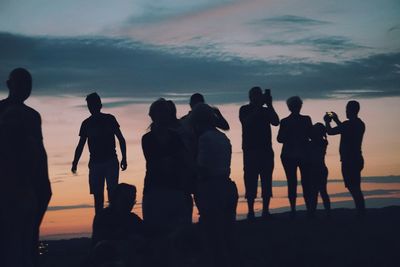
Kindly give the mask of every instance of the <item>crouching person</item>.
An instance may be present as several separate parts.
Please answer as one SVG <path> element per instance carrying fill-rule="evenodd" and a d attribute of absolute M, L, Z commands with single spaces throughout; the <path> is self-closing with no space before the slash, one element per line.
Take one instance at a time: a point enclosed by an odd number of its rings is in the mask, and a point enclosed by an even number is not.
<path fill-rule="evenodd" d="M 132 210 L 136 202 L 136 187 L 130 184 L 120 183 L 110 192 L 109 206 L 97 213 L 96 213 L 93 224 L 92 242 L 93 248 L 91 257 L 91 261 L 95 267 L 97 262 L 116 261 L 117 259 L 121 262 L 127 264 L 136 264 L 142 261 L 142 257 L 140 251 L 146 240 L 145 236 L 146 232 L 142 219 L 134 213 L 133 214 Z M 111 249 L 103 249 L 106 247 Z M 103 250 L 108 252 L 102 252 Z"/>
<path fill-rule="evenodd" d="M 238 198 L 238 192 L 235 184 L 229 177 L 232 151 L 230 141 L 225 134 L 219 131 L 215 126 L 216 118 L 212 108 L 206 104 L 198 104 L 194 109 L 192 113 L 192 118 L 195 131 L 198 137 L 198 152 L 197 156 L 198 178 L 195 199 L 200 215 L 200 224 L 206 232 L 207 240 L 207 246 L 210 250 L 212 263 L 215 266 L 232 266 L 235 261 L 232 259 L 235 253 L 233 251 L 233 226 L 236 216 L 236 209 Z"/>
<path fill-rule="evenodd" d="M 134 238 L 143 234 L 143 223 L 140 217 L 131 211 L 136 203 L 136 187 L 125 183 L 120 183 L 112 192 L 110 196 L 110 205 L 106 208 L 94 216 L 92 242 L 94 246 L 99 242 L 105 240 L 125 240 Z"/>

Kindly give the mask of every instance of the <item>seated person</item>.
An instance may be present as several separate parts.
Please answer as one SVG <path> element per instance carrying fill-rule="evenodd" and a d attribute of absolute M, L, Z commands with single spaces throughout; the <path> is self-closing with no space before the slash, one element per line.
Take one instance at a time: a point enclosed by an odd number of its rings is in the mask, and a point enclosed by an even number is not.
<path fill-rule="evenodd" d="M 111 192 L 110 204 L 109 206 L 97 214 L 95 216 L 93 224 L 92 243 L 94 247 L 99 242 L 105 240 L 127 240 L 139 236 L 143 233 L 143 220 L 131 211 L 136 202 L 136 187 L 125 183 L 121 183 Z"/>

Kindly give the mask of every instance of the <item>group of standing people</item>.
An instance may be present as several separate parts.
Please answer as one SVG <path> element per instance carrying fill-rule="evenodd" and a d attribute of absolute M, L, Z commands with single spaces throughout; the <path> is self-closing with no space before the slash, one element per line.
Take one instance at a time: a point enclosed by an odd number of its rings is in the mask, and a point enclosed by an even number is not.
<path fill-rule="evenodd" d="M 115 229 L 143 229 L 143 223 L 157 231 L 164 232 L 181 225 L 192 224 L 193 201 L 198 208 L 200 216 L 199 220 L 206 233 L 216 266 L 227 260 L 219 256 L 232 249 L 229 240 L 235 219 L 238 194 L 236 185 L 230 178 L 232 149 L 230 141 L 223 131 L 229 130 L 229 124 L 218 109 L 206 104 L 203 96 L 197 92 L 190 97 L 191 112 L 178 120 L 176 106 L 172 101 L 161 98 L 151 104 L 149 114 L 152 122 L 147 133 L 142 136 L 142 147 L 146 162 L 142 205 L 143 221 L 131 212 L 136 200 L 136 188 L 132 185 L 118 184 L 119 172 L 127 169 L 126 142 L 115 116 L 101 112 L 102 104 L 100 96 L 95 92 L 85 97 L 91 116 L 83 121 L 79 133 L 80 137 L 70 171 L 75 172 L 86 142 L 90 150 L 89 173 L 90 193 L 94 195 L 95 213 L 93 239 L 99 240 L 112 238 L 124 233 Z M 346 107 L 347 121 L 341 122 L 335 112 L 328 112 L 324 117 L 325 124 L 317 123 L 313 125 L 310 116 L 301 115 L 302 101 L 297 95 L 288 99 L 287 105 L 291 113 L 288 117 L 280 120 L 274 108 L 270 89 L 263 92 L 260 87 L 252 87 L 249 92 L 249 104 L 240 107 L 239 116 L 242 127 L 242 140 L 245 193 L 248 205 L 248 219 L 255 219 L 254 206 L 260 176 L 263 205 L 262 217 L 270 218 L 269 206 L 272 195 L 272 178 L 274 166 L 274 152 L 272 148 L 271 126 L 280 126 L 277 139 L 282 145 L 281 158 L 288 182 L 288 196 L 293 218 L 296 213 L 297 182 L 297 170 L 300 170 L 304 198 L 309 216 L 314 216 L 319 193 L 329 215 L 330 201 L 327 192 L 327 182 L 328 170 L 325 164 L 325 156 L 328 143 L 327 136 L 341 134 L 340 153 L 344 182 L 354 199 L 359 215 L 363 214 L 365 209 L 364 198 L 360 186 L 362 169 L 364 164 L 361 147 L 365 126 L 358 116 L 360 105 L 355 101 L 349 101 Z M 0 157 L 2 184 L 6 184 L 0 195 L 3 206 L 1 210 L 2 225 L 1 229 L 10 245 L 4 258 L 7 266 L 35 266 L 39 228 L 51 196 L 51 189 L 48 175 L 47 158 L 42 139 L 40 114 L 23 103 L 31 94 L 32 78 L 27 70 L 19 68 L 11 71 L 8 82 L 9 96 L 0 102 L 0 140 L 1 144 Z M 110 206 L 104 209 L 104 187 L 106 183 Z M 121 161 L 117 159 L 115 136 L 118 140 L 122 157 Z M 335 127 L 330 126 L 332 121 L 336 123 Z M 22 205 L 17 210 L 14 205 Z"/>
<path fill-rule="evenodd" d="M 323 118 L 325 124 L 317 123 L 313 125 L 310 117 L 300 114 L 303 103 L 300 97 L 296 96 L 290 97 L 286 102 L 291 115 L 280 121 L 274 108 L 270 90 L 266 89 L 264 93 L 260 87 L 252 87 L 249 92 L 250 103 L 240 108 L 239 116 L 242 126 L 242 142 L 244 170 L 245 195 L 248 205 L 248 219 L 254 219 L 254 202 L 257 195 L 258 182 L 259 176 L 261 181 L 261 192 L 263 203 L 262 217 L 266 218 L 271 217 L 269 210 L 269 205 L 272 194 L 272 177 L 274 166 L 274 153 L 271 140 L 271 126 L 280 126 L 277 137 L 277 141 L 282 144 L 281 159 L 287 179 L 288 195 L 292 217 L 296 217 L 296 205 L 298 180 L 297 175 L 299 169 L 301 177 L 301 183 L 308 216 L 314 217 L 318 201 L 318 197 L 320 193 L 328 217 L 330 213 L 330 200 L 327 190 L 328 169 L 325 163 L 325 157 L 328 143 L 326 135 L 341 135 L 340 146 L 340 156 L 344 181 L 356 204 L 358 215 L 362 216 L 365 211 L 364 198 L 361 189 L 361 172 L 363 168 L 363 159 L 361 147 L 366 126 L 358 116 L 360 105 L 356 100 L 349 101 L 346 107 L 346 115 L 348 119 L 342 123 L 335 112 L 327 112 Z M 330 126 L 332 121 L 336 123 L 335 127 Z"/>
<path fill-rule="evenodd" d="M 218 109 L 206 104 L 204 98 L 201 94 L 194 94 L 190 100 L 191 111 L 181 119 L 177 118 L 175 105 L 172 101 L 161 98 L 151 104 L 148 114 L 152 121 L 148 132 L 142 136 L 142 147 L 144 156 L 146 160 L 146 174 L 144 180 L 142 208 L 143 223 L 154 232 L 165 233 L 178 227 L 192 224 L 193 202 L 195 202 L 200 214 L 200 221 L 208 237 L 209 247 L 213 247 L 213 258 L 216 262 L 221 260 L 219 249 L 227 249 L 231 243 L 227 242 L 230 236 L 231 227 L 236 218 L 236 209 L 238 198 L 238 192 L 235 184 L 230 178 L 230 169 L 232 149 L 230 141 L 225 134 L 217 128 L 228 130 L 229 125 Z M 113 193 L 118 187 L 118 179 L 119 167 L 123 170 L 127 168 L 125 140 L 120 130 L 119 124 L 113 115 L 101 113 L 101 99 L 97 93 L 92 93 L 86 97 L 87 105 L 92 116 L 83 121 L 80 130 L 80 139 L 76 149 L 71 171 L 75 172 L 86 141 L 88 141 L 90 154 L 89 169 L 89 179 L 90 191 L 94 196 L 96 214 L 93 234 L 96 240 L 102 240 L 101 235 L 108 236 L 105 225 L 109 225 L 111 212 L 118 197 Z M 119 141 L 123 157 L 119 165 L 115 149 L 115 136 Z M 103 192 L 106 183 L 110 204 L 109 208 L 103 209 L 104 198 Z M 131 224 L 132 228 L 142 229 L 137 220 Z M 101 234 L 95 229 L 100 229 Z"/>

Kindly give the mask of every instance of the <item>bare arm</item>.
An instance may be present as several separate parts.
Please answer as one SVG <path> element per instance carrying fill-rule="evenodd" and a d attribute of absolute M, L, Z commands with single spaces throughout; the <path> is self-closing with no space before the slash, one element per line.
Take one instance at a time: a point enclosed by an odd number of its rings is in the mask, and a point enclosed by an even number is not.
<path fill-rule="evenodd" d="M 327 130 L 327 134 L 330 135 L 336 135 L 341 133 L 341 128 L 342 122 L 341 122 L 336 114 L 337 113 L 332 113 L 334 114 L 332 118 L 331 118 L 327 115 L 324 116 L 325 125 Z M 330 123 L 333 119 L 337 125 L 336 127 L 332 127 Z"/>
<path fill-rule="evenodd" d="M 214 108 L 213 107 L 216 118 L 216 127 L 221 129 L 224 130 L 229 130 L 230 128 L 229 124 L 223 116 L 218 108 Z"/>
<path fill-rule="evenodd" d="M 272 104 L 272 103 L 268 106 L 269 118 L 271 125 L 276 126 L 278 126 L 280 122 L 279 117 L 274 108 Z"/>
<path fill-rule="evenodd" d="M 285 122 L 284 124 L 282 120 L 280 126 L 277 137 L 277 141 L 280 143 L 284 143 L 286 140 L 286 133 Z"/>
<path fill-rule="evenodd" d="M 87 137 L 80 137 L 80 139 L 76 148 L 73 163 L 72 161 L 72 166 L 71 171 L 74 173 L 76 173 L 77 170 L 77 166 L 82 153 L 86 142 Z"/>
<path fill-rule="evenodd" d="M 122 171 L 123 171 L 127 169 L 127 165 L 126 148 L 126 143 L 125 139 L 122 134 L 121 130 L 118 128 L 115 133 L 116 136 L 119 142 L 122 156 L 121 165 L 120 163 Z"/>

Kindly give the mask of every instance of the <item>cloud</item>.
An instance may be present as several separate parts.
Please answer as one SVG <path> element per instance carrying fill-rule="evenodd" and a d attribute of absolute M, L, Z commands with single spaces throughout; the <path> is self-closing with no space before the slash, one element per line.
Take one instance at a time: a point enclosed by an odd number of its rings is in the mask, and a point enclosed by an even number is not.
<path fill-rule="evenodd" d="M 396 64 L 400 61 L 400 53 L 380 54 L 339 63 L 301 61 L 283 57 L 277 60 L 268 61 L 244 59 L 236 56 L 216 53 L 211 57 L 196 53 L 196 48 L 181 53 L 161 47 L 121 38 L 90 37 L 66 38 L 32 37 L 0 33 L 0 77 L 4 81 L 11 69 L 20 66 L 28 68 L 33 73 L 35 94 L 50 95 L 84 95 L 95 90 L 105 97 L 121 97 L 126 98 L 110 105 L 121 105 L 149 100 L 170 94 L 184 94 L 176 100 L 186 99 L 188 95 L 196 91 L 203 92 L 210 101 L 222 103 L 233 102 L 241 102 L 246 99 L 248 89 L 255 85 L 267 85 L 274 89 L 274 97 L 281 100 L 295 93 L 305 98 L 325 98 L 334 97 L 341 90 L 353 90 L 360 97 L 398 96 L 400 93 L 398 69 Z"/>
<path fill-rule="evenodd" d="M 200 12 L 208 9 L 212 9 L 230 2 L 234 2 L 231 0 L 198 0 L 194 1 L 178 0 L 170 0 L 148 1 L 142 1 L 137 1 L 137 8 L 142 11 L 131 16 L 126 20 L 126 24 L 134 26 L 138 24 L 159 22 L 173 17 L 185 15 L 196 12 Z"/>
<path fill-rule="evenodd" d="M 317 20 L 302 16 L 288 15 L 280 15 L 282 16 L 271 17 L 258 20 L 255 20 L 254 23 L 258 24 L 260 23 L 268 25 L 291 26 L 317 26 L 330 24 L 331 22 L 321 20 Z"/>

